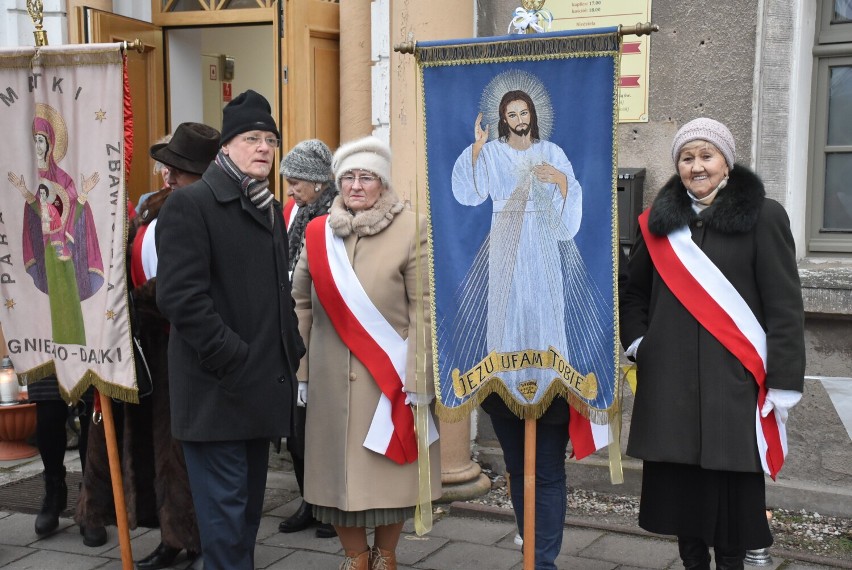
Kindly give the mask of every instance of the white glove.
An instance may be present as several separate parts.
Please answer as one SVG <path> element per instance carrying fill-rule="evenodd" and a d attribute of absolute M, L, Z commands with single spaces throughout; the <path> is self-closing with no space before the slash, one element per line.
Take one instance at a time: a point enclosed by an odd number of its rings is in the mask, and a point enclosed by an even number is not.
<path fill-rule="evenodd" d="M 422 394 L 414 392 L 405 391 L 406 395 L 405 404 L 407 405 L 422 406 L 427 406 L 434 400 L 434 395 L 426 394 Z"/>
<path fill-rule="evenodd" d="M 641 336 L 633 341 L 629 347 L 625 350 L 625 355 L 631 362 L 635 362 L 635 358 L 640 344 L 644 338 L 644 336 Z"/>
<path fill-rule="evenodd" d="M 802 392 L 792 390 L 776 389 L 770 388 L 767 393 L 764 405 L 761 410 L 761 417 L 767 417 L 774 408 L 777 415 L 782 423 L 786 423 L 789 410 L 799 403 L 802 397 Z"/>
<path fill-rule="evenodd" d="M 296 405 L 299 407 L 305 407 L 307 402 L 308 394 L 308 387 L 307 382 L 299 381 L 298 384 L 297 400 Z"/>

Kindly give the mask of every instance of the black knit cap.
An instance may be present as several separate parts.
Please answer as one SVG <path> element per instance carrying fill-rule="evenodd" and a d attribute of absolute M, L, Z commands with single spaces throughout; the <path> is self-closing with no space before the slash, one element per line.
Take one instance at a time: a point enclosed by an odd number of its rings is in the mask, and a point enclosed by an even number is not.
<path fill-rule="evenodd" d="M 267 100 L 260 94 L 252 90 L 248 90 L 236 96 L 223 110 L 223 116 L 221 140 L 224 145 L 237 135 L 250 131 L 258 130 L 272 132 L 280 139 L 280 134 L 271 113 L 271 108 Z"/>

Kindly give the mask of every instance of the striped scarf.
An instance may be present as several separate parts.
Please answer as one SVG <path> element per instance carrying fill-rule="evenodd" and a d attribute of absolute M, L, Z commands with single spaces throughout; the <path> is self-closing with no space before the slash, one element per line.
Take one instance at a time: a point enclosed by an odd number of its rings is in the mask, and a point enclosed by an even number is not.
<path fill-rule="evenodd" d="M 228 155 L 227 155 L 220 149 L 215 159 L 216 164 L 227 174 L 238 183 L 243 194 L 250 200 L 253 205 L 261 211 L 267 211 L 271 225 L 274 225 L 274 211 L 272 207 L 273 196 L 268 188 L 269 184 L 268 179 L 257 180 L 243 173 Z"/>

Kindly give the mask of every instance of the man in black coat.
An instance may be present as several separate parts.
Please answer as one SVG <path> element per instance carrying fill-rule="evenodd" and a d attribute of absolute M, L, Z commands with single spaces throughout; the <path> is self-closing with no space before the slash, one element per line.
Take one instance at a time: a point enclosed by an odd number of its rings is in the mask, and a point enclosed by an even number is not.
<path fill-rule="evenodd" d="M 251 89 L 235 98 L 223 111 L 222 147 L 201 180 L 172 195 L 160 212 L 156 236 L 158 263 L 157 304 L 172 326 L 169 344 L 172 431 L 183 447 L 198 521 L 205 569 L 254 569 L 254 546 L 262 512 L 270 439 L 289 435 L 295 398 L 295 371 L 305 350 L 298 331 L 288 276 L 288 244 L 280 205 L 268 190 L 268 177 L 280 136 L 266 99 Z"/>

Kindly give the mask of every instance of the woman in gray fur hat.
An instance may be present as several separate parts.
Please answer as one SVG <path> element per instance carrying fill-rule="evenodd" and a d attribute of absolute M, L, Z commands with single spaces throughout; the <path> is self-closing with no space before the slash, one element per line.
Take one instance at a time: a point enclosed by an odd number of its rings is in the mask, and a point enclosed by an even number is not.
<path fill-rule="evenodd" d="M 332 153 L 325 143 L 317 139 L 309 139 L 299 143 L 283 158 L 280 170 L 288 185 L 287 195 L 290 199 L 284 207 L 284 216 L 288 234 L 289 250 L 289 269 L 291 276 L 300 256 L 307 224 L 315 218 L 327 214 L 332 203 L 338 192 L 331 167 Z M 304 401 L 298 398 L 294 434 L 287 438 L 287 448 L 291 455 L 300 492 L 304 497 L 304 467 L 306 410 Z M 315 533 L 318 538 L 330 538 L 336 536 L 336 532 L 331 524 L 321 523 L 314 518 L 311 504 L 303 500 L 297 512 L 279 524 L 279 531 L 285 533 L 299 532 L 314 524 L 318 525 Z"/>

